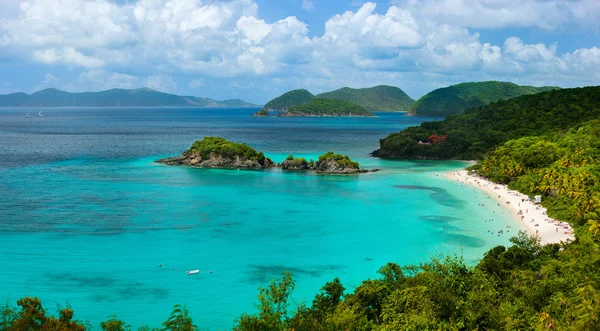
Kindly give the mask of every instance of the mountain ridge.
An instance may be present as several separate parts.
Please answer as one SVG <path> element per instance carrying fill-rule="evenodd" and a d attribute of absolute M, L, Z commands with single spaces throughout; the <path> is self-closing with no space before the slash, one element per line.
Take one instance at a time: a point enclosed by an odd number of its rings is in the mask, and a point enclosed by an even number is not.
<path fill-rule="evenodd" d="M 460 114 L 466 109 L 488 105 L 490 103 L 513 98 L 525 95 L 530 95 L 548 91 L 560 89 L 560 87 L 552 86 L 547 86 L 537 87 L 525 85 L 518 85 L 510 82 L 494 81 L 485 81 L 481 82 L 467 82 L 456 84 L 441 88 L 436 89 L 424 95 L 411 105 L 409 111 L 409 115 L 418 116 L 444 116 Z"/>
<path fill-rule="evenodd" d="M 231 99 L 220 101 L 204 97 L 182 96 L 158 91 L 145 87 L 136 89 L 125 89 L 115 88 L 107 90 L 95 92 L 77 92 L 73 93 L 53 88 L 48 88 L 29 94 L 22 92 L 0 95 L 0 107 L 224 107 L 258 107 L 259 105 L 249 103 L 239 99 Z"/>
<path fill-rule="evenodd" d="M 378 85 L 367 88 L 355 88 L 345 87 L 332 91 L 319 94 L 315 97 L 322 98 L 335 99 L 348 101 L 363 107 L 369 111 L 376 111 L 399 112 L 408 111 L 410 106 L 416 101 L 398 87 L 386 85 Z"/>

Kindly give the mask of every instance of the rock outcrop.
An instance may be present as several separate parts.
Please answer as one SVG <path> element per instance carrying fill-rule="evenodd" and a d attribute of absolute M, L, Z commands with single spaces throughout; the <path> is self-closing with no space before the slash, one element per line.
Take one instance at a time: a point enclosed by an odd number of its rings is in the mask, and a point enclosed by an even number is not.
<path fill-rule="evenodd" d="M 179 156 L 157 160 L 156 162 L 168 165 L 174 165 L 195 167 L 202 168 L 221 168 L 266 169 L 275 167 L 276 165 L 272 160 L 266 157 L 252 148 L 244 144 L 229 142 L 223 138 L 215 137 L 205 137 L 203 140 L 195 142 L 189 149 Z"/>
<path fill-rule="evenodd" d="M 318 160 L 315 164 L 315 169 L 317 173 L 328 174 L 351 174 L 364 173 L 369 171 L 361 168 L 360 169 L 359 163 L 352 161 L 349 157 L 339 154 L 335 154 L 332 152 L 328 152 L 328 153 L 321 155 Z"/>
<path fill-rule="evenodd" d="M 294 158 L 292 155 L 288 156 L 286 160 L 279 165 L 282 169 L 282 170 L 291 171 L 316 170 L 315 169 L 315 165 L 314 161 L 311 160 L 310 162 L 303 158 Z"/>
<path fill-rule="evenodd" d="M 231 158 L 227 158 L 220 155 L 211 154 L 207 159 L 196 153 L 186 151 L 182 155 L 158 160 L 155 162 L 170 165 L 174 165 L 195 167 L 204 168 L 230 168 L 253 169 L 263 169 L 272 168 L 276 166 L 274 162 L 268 158 L 265 158 L 263 162 L 259 162 L 258 160 L 248 159 L 238 156 Z"/>
<path fill-rule="evenodd" d="M 276 167 L 280 167 L 283 171 L 315 171 L 320 174 L 354 174 L 368 172 L 368 170 L 360 168 L 359 163 L 352 161 L 349 157 L 331 152 L 321 155 L 316 163 L 312 160 L 308 161 L 303 158 L 296 158 L 291 155 L 287 157 L 285 161 L 280 164 L 276 164 L 262 153 L 255 150 L 249 146 L 244 144 L 231 142 L 219 137 L 205 137 L 204 139 L 194 142 L 188 150 L 178 156 L 161 159 L 154 162 L 168 165 L 177 166 L 185 166 L 201 168 L 225 168 L 248 169 L 267 169 Z"/>

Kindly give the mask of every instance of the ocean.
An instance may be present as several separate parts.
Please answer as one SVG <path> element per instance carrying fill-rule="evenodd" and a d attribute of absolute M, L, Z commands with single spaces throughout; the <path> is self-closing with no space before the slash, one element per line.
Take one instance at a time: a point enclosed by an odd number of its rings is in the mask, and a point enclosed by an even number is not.
<path fill-rule="evenodd" d="M 310 302 L 324 284 L 338 276 L 349 292 L 365 279 L 377 277 L 377 269 L 386 263 L 415 264 L 446 255 L 460 255 L 473 264 L 485 251 L 497 245 L 509 245 L 510 232 L 498 237 L 497 231 L 513 223 L 508 212 L 491 202 L 483 192 L 442 179 L 441 172 L 465 167 L 466 163 L 455 161 L 387 161 L 368 156 L 386 135 L 433 118 L 406 117 L 403 113 L 377 113 L 378 117 L 328 118 L 252 118 L 253 109 L 123 108 L 42 108 L 43 117 L 25 118 L 26 109 L 0 109 L 0 224 L 1 298 L 12 305 L 23 296 L 39 296 L 48 312 L 55 312 L 57 307 L 71 305 L 78 320 L 87 320 L 95 329 L 113 313 L 135 328 L 143 324 L 158 328 L 176 304 L 186 305 L 201 330 L 229 330 L 242 312 L 254 313 L 258 288 L 288 269 L 296 281 L 292 303 Z M 280 163 L 288 154 L 313 159 L 328 151 L 346 154 L 367 168 L 381 171 L 353 176 L 329 176 L 306 173 L 284 173 L 277 169 L 261 171 L 182 168 L 155 164 L 153 160 L 182 153 L 194 141 L 205 136 L 217 136 L 246 143 Z M 186 275 L 187 270 L 200 269 L 197 275 Z"/>

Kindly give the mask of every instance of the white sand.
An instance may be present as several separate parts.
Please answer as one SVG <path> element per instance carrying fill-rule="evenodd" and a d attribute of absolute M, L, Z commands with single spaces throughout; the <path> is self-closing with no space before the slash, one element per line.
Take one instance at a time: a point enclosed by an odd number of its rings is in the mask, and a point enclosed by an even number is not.
<path fill-rule="evenodd" d="M 522 225 L 522 228 L 526 229 L 529 234 L 539 237 L 541 244 L 557 243 L 575 240 L 572 228 L 567 223 L 552 219 L 547 216 L 545 208 L 529 200 L 528 196 L 522 194 L 517 191 L 509 190 L 506 185 L 496 184 L 484 178 L 475 175 L 471 175 L 465 170 L 445 173 L 447 179 L 468 184 L 478 188 L 484 191 L 506 208 L 511 211 L 516 221 Z"/>

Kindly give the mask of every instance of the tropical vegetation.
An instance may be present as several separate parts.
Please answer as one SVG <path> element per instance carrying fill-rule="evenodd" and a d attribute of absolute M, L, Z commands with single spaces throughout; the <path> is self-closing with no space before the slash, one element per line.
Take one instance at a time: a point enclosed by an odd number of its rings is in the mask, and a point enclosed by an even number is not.
<path fill-rule="evenodd" d="M 334 91 L 318 94 L 317 97 L 322 98 L 343 100 L 348 101 L 361 106 L 370 111 L 380 111 L 401 112 L 408 111 L 410 106 L 416 101 L 399 88 L 392 86 L 380 85 L 369 88 L 364 88 L 356 89 L 345 87 Z"/>
<path fill-rule="evenodd" d="M 297 89 L 285 93 L 273 99 L 264 105 L 263 109 L 267 111 L 284 111 L 292 107 L 309 103 L 309 102 L 316 97 L 311 93 L 305 89 Z"/>
<path fill-rule="evenodd" d="M 320 155 L 317 162 L 317 168 L 321 164 L 325 164 L 331 162 L 335 162 L 339 167 L 345 168 L 360 169 L 359 163 L 351 160 L 348 156 L 343 155 L 332 152 L 327 152 L 327 153 Z"/>
<path fill-rule="evenodd" d="M 459 114 L 467 109 L 486 105 L 500 100 L 504 100 L 524 95 L 529 95 L 552 90 L 559 89 L 559 87 L 551 86 L 536 87 L 530 86 L 520 86 L 514 83 L 495 81 L 486 81 L 484 82 L 471 82 L 458 84 L 443 88 L 440 88 L 426 94 L 411 105 L 409 113 L 413 115 L 422 116 L 445 116 Z"/>
<path fill-rule="evenodd" d="M 375 116 L 363 107 L 344 100 L 330 99 L 314 98 L 309 103 L 302 105 L 294 106 L 290 108 L 282 115 L 287 116 Z"/>
<path fill-rule="evenodd" d="M 411 127 L 380 140 L 380 148 L 372 155 L 387 158 L 414 159 L 456 159 L 475 160 L 481 158 L 489 149 L 513 139 L 529 136 L 547 135 L 554 132 L 562 132 L 572 127 L 593 119 L 600 118 L 600 87 L 577 88 L 557 90 L 500 101 L 483 107 L 469 109 L 462 114 L 448 117 L 444 121 L 426 122 L 417 127 Z M 443 141 L 432 139 L 446 136 Z"/>
<path fill-rule="evenodd" d="M 74 313 L 70 307 L 62 308 L 58 308 L 58 318 L 49 314 L 38 298 L 33 298 L 27 297 L 17 301 L 17 307 L 13 307 L 7 304 L 0 314 L 0 330 L 7 331 L 82 331 L 95 329 L 90 323 L 73 319 Z M 175 305 L 173 311 L 165 322 L 163 322 L 161 328 L 151 328 L 146 325 L 140 326 L 137 331 L 190 331 L 199 330 L 193 321 L 189 311 L 185 306 Z M 130 331 L 132 327 L 116 317 L 115 313 L 106 320 L 100 323 L 100 330 L 105 331 Z"/>
<path fill-rule="evenodd" d="M 220 137 L 213 137 L 207 136 L 200 140 L 195 141 L 191 146 L 184 154 L 195 154 L 200 156 L 204 159 L 209 159 L 211 155 L 233 160 L 238 157 L 248 160 L 254 160 L 261 164 L 263 164 L 265 160 L 265 156 L 262 152 L 258 152 L 251 147 L 243 143 L 238 143 L 232 142 Z"/>

